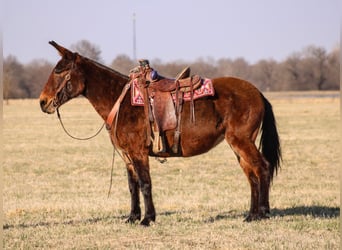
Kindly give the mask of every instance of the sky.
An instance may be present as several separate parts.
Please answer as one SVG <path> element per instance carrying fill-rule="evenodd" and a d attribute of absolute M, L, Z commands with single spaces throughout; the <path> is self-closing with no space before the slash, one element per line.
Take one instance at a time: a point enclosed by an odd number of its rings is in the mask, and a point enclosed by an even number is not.
<path fill-rule="evenodd" d="M 133 16 L 135 12 L 136 58 L 158 59 L 165 63 L 176 61 L 190 62 L 200 59 L 243 58 L 252 64 L 262 59 L 272 59 L 280 61 L 310 45 L 322 47 L 330 51 L 340 43 L 340 14 L 341 6 L 338 0 L 174 0 L 170 1 L 154 0 L 60 0 L 56 1 L 48 0 L 3 0 L 4 7 L 2 11 L 3 56 L 14 55 L 21 63 L 28 63 L 35 59 L 44 59 L 53 63 L 58 61 L 59 57 L 54 48 L 49 45 L 48 41 L 53 40 L 67 48 L 85 38 L 100 49 L 103 62 L 108 65 L 119 55 L 126 55 L 133 59 Z"/>

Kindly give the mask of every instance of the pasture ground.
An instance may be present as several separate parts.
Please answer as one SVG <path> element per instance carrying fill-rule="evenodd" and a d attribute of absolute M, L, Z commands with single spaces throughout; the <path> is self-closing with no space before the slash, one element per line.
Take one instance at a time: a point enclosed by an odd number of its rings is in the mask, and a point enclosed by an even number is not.
<path fill-rule="evenodd" d="M 112 149 L 107 132 L 103 130 L 99 136 L 89 141 L 77 141 L 70 138 L 63 132 L 56 116 L 43 114 L 40 110 L 38 100 L 10 100 L 9 105 L 3 104 L 3 198 L 4 224 L 3 229 L 5 249 L 212 249 L 338 249 L 340 244 L 339 216 L 340 210 L 339 168 L 340 164 L 339 99 L 328 94 L 318 98 L 311 93 L 271 93 L 266 95 L 273 105 L 281 140 L 283 155 L 282 169 L 274 180 L 270 196 L 271 216 L 269 220 L 244 224 L 243 219 L 249 209 L 250 189 L 245 177 L 228 145 L 224 142 L 208 153 L 197 157 L 170 159 L 164 165 L 150 158 L 154 200 L 158 219 L 148 228 L 123 223 L 131 208 L 125 168 L 120 158 L 116 155 L 111 196 L 107 198 L 111 171 Z M 60 109 L 66 127 L 76 136 L 87 136 L 95 132 L 102 122 L 86 99 L 75 99 Z"/>

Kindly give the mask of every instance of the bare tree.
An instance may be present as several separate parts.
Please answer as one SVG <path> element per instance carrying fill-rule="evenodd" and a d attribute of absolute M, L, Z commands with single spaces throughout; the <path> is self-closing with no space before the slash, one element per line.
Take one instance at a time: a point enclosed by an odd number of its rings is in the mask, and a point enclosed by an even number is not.
<path fill-rule="evenodd" d="M 191 65 L 192 71 L 197 74 L 201 75 L 205 77 L 212 78 L 217 76 L 217 72 L 218 72 L 216 65 L 216 63 L 212 58 L 208 58 L 205 60 L 201 58 L 199 59 L 198 59 L 192 64 Z"/>
<path fill-rule="evenodd" d="M 265 90 L 269 91 L 272 90 L 273 76 L 274 70 L 277 63 L 273 60 L 261 60 L 255 64 L 251 66 L 251 79 L 261 90 Z"/>
<path fill-rule="evenodd" d="M 6 104 L 9 104 L 10 93 L 11 89 L 12 75 L 10 72 L 10 71 L 9 67 L 4 64 L 3 69 L 3 97 L 6 101 Z"/>
<path fill-rule="evenodd" d="M 304 57 L 302 61 L 302 65 L 305 67 L 302 67 L 303 73 L 307 73 L 307 77 L 306 81 L 309 82 L 311 81 L 317 88 L 319 90 L 323 90 L 326 79 L 327 67 L 327 61 L 328 59 L 326 51 L 324 48 L 318 47 L 312 45 L 307 47 L 304 50 Z"/>
<path fill-rule="evenodd" d="M 24 66 L 25 74 L 24 73 L 25 79 L 25 80 L 30 89 L 30 98 L 37 98 L 39 95 L 53 67 L 54 66 L 50 63 L 44 60 L 35 60 L 30 63 Z"/>
<path fill-rule="evenodd" d="M 152 60 L 151 62 L 151 66 L 156 70 L 157 70 L 159 74 L 167 77 L 174 78 L 186 67 L 191 65 L 187 64 L 189 63 L 180 62 L 174 61 L 176 62 L 163 63 L 159 60 Z"/>
<path fill-rule="evenodd" d="M 283 85 L 282 89 L 285 90 L 300 90 L 302 89 L 301 82 L 301 76 L 300 67 L 301 55 L 298 53 L 294 53 L 286 59 L 282 64 L 282 69 L 284 70 L 283 74 L 278 75 L 281 79 Z"/>
<path fill-rule="evenodd" d="M 327 60 L 328 64 L 326 71 L 326 83 L 325 85 L 327 89 L 331 89 L 338 90 L 340 87 L 340 50 L 339 46 L 335 48 L 328 54 Z"/>
<path fill-rule="evenodd" d="M 97 45 L 93 44 L 87 40 L 81 40 L 76 43 L 72 45 L 71 44 L 71 49 L 86 57 L 96 61 L 101 62 L 102 60 L 100 54 L 101 56 L 101 51 L 99 47 Z"/>
<path fill-rule="evenodd" d="M 261 91 L 268 90 L 276 91 L 291 90 L 311 90 L 315 89 L 322 90 L 332 89 L 335 90 L 339 89 L 340 71 L 340 48 L 338 46 L 328 53 L 324 48 L 318 47 L 311 45 L 299 52 L 295 52 L 283 61 L 279 62 L 272 60 L 261 60 L 254 64 L 250 64 L 243 58 L 232 59 L 228 58 L 223 58 L 216 60 L 209 58 L 202 58 L 190 63 L 182 61 L 177 61 L 165 63 L 158 59 L 150 60 L 151 66 L 161 74 L 167 77 L 174 77 L 183 69 L 188 65 L 192 69 L 191 74 L 198 74 L 202 76 L 211 78 L 223 76 L 233 76 L 242 78 L 250 81 L 258 87 Z M 21 64 L 15 57 L 11 55 L 3 60 L 3 97 L 5 101 L 11 98 L 37 98 L 45 82 L 53 67 L 49 62 L 42 60 L 35 60 L 25 65 Z M 101 61 L 99 48 L 86 40 L 82 40 L 72 46 L 74 50 L 87 57 L 94 60 Z M 132 60 L 127 55 L 121 54 L 114 59 L 111 64 L 112 68 L 124 74 L 129 74 L 130 69 L 138 65 L 138 62 Z"/>
<path fill-rule="evenodd" d="M 232 75 L 237 77 L 245 79 L 249 79 L 250 77 L 250 66 L 249 64 L 244 58 L 240 57 L 234 60 L 233 61 L 231 66 L 232 68 Z"/>
<path fill-rule="evenodd" d="M 233 63 L 232 59 L 228 58 L 222 58 L 217 61 L 217 65 L 218 75 L 221 76 L 231 76 L 233 73 Z"/>
<path fill-rule="evenodd" d="M 11 55 L 8 56 L 8 57 L 4 59 L 3 66 L 3 91 L 4 99 L 7 100 L 10 98 L 26 98 L 30 96 L 29 89 L 29 88 L 26 84 L 24 74 L 24 68 L 22 64 L 18 62 L 17 58 Z"/>
<path fill-rule="evenodd" d="M 271 90 L 274 91 L 280 91 L 289 90 L 289 86 L 286 81 L 286 71 L 285 64 L 283 63 L 276 63 L 273 70 L 272 75 L 271 85 L 272 84 Z"/>
<path fill-rule="evenodd" d="M 138 63 L 130 59 L 127 55 L 121 54 L 120 54 L 113 60 L 110 66 L 121 73 L 128 75 L 130 70 L 131 69 L 135 67 Z"/>

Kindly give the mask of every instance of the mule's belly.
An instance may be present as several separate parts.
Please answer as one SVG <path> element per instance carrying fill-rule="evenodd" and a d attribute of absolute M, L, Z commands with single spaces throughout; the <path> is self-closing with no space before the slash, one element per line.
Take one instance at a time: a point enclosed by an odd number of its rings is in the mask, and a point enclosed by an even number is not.
<path fill-rule="evenodd" d="M 195 136 L 197 135 L 191 135 L 194 137 L 188 139 L 181 142 L 182 154 L 183 157 L 189 157 L 202 154 L 207 152 L 216 146 L 225 139 L 223 134 L 214 136 L 212 134 L 208 135 L 201 135 Z"/>
<path fill-rule="evenodd" d="M 167 152 L 154 154 L 151 149 L 149 153 L 151 156 L 168 157 L 189 157 L 205 153 L 220 143 L 224 138 L 224 133 L 225 129 L 223 123 L 222 125 L 223 120 L 221 116 L 216 110 L 214 101 L 210 98 L 206 99 L 199 99 L 195 101 L 195 122 L 190 121 L 190 107 L 189 102 L 184 103 L 183 107 L 182 118 L 181 118 L 179 151 L 176 155 L 170 151 L 174 143 L 174 130 L 170 131 L 166 131 L 165 136 Z"/>
<path fill-rule="evenodd" d="M 205 101 L 200 101 L 195 103 L 195 109 L 197 109 L 195 113 L 195 122 L 193 123 L 190 121 L 189 116 L 182 117 L 183 121 L 181 131 L 181 142 L 182 156 L 187 157 L 198 155 L 207 152 L 221 142 L 224 138 L 224 129 L 222 123 L 222 118 L 217 112 L 214 103 L 210 100 Z M 188 111 L 186 106 L 184 111 Z"/>

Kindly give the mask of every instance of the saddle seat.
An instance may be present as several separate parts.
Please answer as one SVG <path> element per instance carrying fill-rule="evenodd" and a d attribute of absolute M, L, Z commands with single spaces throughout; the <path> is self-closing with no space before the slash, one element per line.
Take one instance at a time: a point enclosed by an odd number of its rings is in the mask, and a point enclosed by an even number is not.
<path fill-rule="evenodd" d="M 174 79 L 165 78 L 161 78 L 157 81 L 149 83 L 149 88 L 155 90 L 153 91 L 170 92 L 175 92 L 177 89 L 177 81 Z M 193 90 L 194 90 L 200 87 L 201 81 L 201 77 L 197 75 L 195 75 L 190 77 L 178 80 L 179 88 L 178 90 L 182 92 L 187 92 L 191 91 L 191 85 Z"/>
<path fill-rule="evenodd" d="M 190 69 L 191 68 L 187 67 L 174 79 L 168 78 L 161 76 L 159 76 L 157 80 L 150 82 L 149 86 L 149 89 L 156 91 L 165 92 L 176 92 L 178 87 L 178 91 L 183 92 L 187 92 L 192 91 L 200 87 L 201 83 L 201 76 L 197 75 L 190 76 Z"/>

